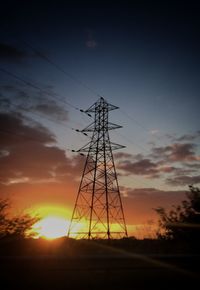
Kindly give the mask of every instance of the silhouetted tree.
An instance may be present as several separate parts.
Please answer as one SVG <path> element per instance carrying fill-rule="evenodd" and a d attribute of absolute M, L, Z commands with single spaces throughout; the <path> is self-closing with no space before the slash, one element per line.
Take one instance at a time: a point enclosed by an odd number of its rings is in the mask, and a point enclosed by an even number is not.
<path fill-rule="evenodd" d="M 18 216 L 10 217 L 8 216 L 9 201 L 4 199 L 5 200 L 0 200 L 0 238 L 11 237 L 27 237 L 34 236 L 34 234 L 31 230 L 32 226 L 39 220 L 39 217 L 35 216 L 36 217 L 32 217 L 28 214 L 23 214 Z"/>
<path fill-rule="evenodd" d="M 173 206 L 173 209 L 168 212 L 162 207 L 156 208 L 155 210 L 159 216 L 159 229 L 157 235 L 158 238 L 163 239 L 183 240 L 187 241 L 198 242 L 200 241 L 200 189 L 197 187 L 189 186 L 190 192 L 186 193 L 187 199 L 183 201 L 179 206 Z"/>

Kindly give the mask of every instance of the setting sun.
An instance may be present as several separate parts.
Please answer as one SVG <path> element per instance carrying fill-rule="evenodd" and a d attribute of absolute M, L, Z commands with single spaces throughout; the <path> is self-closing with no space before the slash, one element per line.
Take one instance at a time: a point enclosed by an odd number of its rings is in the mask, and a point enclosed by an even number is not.
<path fill-rule="evenodd" d="M 61 237 L 67 236 L 70 224 L 71 216 L 71 212 L 70 208 L 65 208 L 58 204 L 56 205 L 47 204 L 45 205 L 38 205 L 33 208 L 31 208 L 30 213 L 33 217 L 35 215 L 40 217 L 40 220 L 34 224 L 31 231 L 33 234 L 35 239 L 36 238 L 55 239 Z M 84 223 L 76 223 L 75 225 L 72 223 L 73 228 L 75 232 L 84 227 Z M 71 234 L 70 238 L 71 237 L 76 237 L 76 234 Z"/>
<path fill-rule="evenodd" d="M 38 237 L 42 237 L 48 239 L 53 239 L 68 235 L 67 234 L 67 233 L 69 225 L 69 221 L 61 217 L 51 216 L 49 216 L 44 218 L 35 224 L 34 229 L 38 234 Z"/>

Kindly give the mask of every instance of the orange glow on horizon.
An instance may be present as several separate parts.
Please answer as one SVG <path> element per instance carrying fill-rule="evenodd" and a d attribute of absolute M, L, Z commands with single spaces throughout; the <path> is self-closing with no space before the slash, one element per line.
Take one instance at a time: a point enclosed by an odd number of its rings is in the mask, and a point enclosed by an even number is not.
<path fill-rule="evenodd" d="M 41 218 L 32 228 L 31 233 L 33 233 L 35 238 L 44 238 L 49 240 L 67 236 L 70 224 L 72 209 L 63 206 L 59 204 L 40 204 L 31 209 L 31 216 L 37 215 Z M 141 223 L 142 224 L 128 224 L 127 228 L 129 236 L 134 236 L 139 239 L 151 237 L 155 237 L 155 224 L 154 226 Z M 77 232 L 88 232 L 88 221 L 85 220 L 80 223 L 72 224 L 72 231 L 69 237 L 78 238 L 80 237 L 77 234 Z M 111 230 L 115 232 L 121 230 L 118 224 L 111 224 Z M 106 229 L 102 225 L 98 225 L 97 232 Z"/>

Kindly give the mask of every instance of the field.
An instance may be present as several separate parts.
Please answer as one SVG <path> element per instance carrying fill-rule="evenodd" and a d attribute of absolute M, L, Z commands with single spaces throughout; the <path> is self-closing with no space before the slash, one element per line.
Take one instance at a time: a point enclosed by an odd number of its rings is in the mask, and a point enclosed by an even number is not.
<path fill-rule="evenodd" d="M 1 282 L 5 285 L 3 289 L 182 289 L 183 285 L 189 287 L 197 285 L 199 272 L 198 266 L 200 259 L 199 255 L 189 254 L 147 254 L 143 255 L 138 253 L 128 252 L 118 248 L 113 249 L 113 247 L 101 245 L 101 252 L 95 251 L 96 245 L 91 248 L 91 253 L 88 252 L 90 245 L 86 248 L 85 243 L 76 245 L 77 254 L 64 252 L 62 256 L 62 251 L 56 253 L 52 249 L 52 244 L 47 254 L 31 253 L 23 255 L 21 253 L 14 255 L 1 255 Z"/>

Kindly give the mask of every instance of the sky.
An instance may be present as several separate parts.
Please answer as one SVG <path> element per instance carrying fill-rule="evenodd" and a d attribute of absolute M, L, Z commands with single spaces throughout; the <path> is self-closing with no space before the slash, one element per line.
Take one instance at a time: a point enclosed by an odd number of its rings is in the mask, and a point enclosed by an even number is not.
<path fill-rule="evenodd" d="M 102 96 L 110 103 L 121 108 L 110 113 L 110 121 L 122 125 L 122 129 L 115 130 L 109 135 L 112 141 L 127 146 L 114 154 L 125 215 L 130 235 L 141 235 L 157 217 L 153 209 L 160 206 L 167 208 L 183 200 L 190 184 L 200 186 L 200 128 L 199 124 L 200 50 L 200 24 L 197 1 L 161 1 L 157 3 L 153 1 L 119 1 L 115 3 L 100 1 L 40 1 L 7 1 L 1 5 L 0 18 L 0 176 L 0 197 L 12 199 L 12 212 L 19 212 L 28 208 L 37 212 L 56 212 L 70 220 L 84 164 L 85 157 L 71 151 L 80 149 L 88 141 L 88 137 L 76 131 L 82 129 L 92 122 L 91 117 L 80 111 L 88 108 Z"/>

